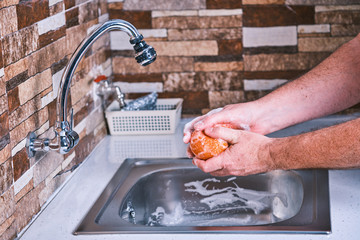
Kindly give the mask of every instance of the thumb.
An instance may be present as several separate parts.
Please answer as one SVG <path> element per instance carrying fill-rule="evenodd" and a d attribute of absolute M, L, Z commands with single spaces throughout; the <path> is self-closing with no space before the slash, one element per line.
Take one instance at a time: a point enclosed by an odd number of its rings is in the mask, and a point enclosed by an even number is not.
<path fill-rule="evenodd" d="M 219 126 L 220 127 L 208 128 L 204 130 L 204 131 L 206 135 L 212 138 L 218 139 L 222 139 L 226 141 L 231 144 L 235 144 L 239 142 L 241 137 L 245 134 L 246 134 L 245 131 L 228 128 Z"/>

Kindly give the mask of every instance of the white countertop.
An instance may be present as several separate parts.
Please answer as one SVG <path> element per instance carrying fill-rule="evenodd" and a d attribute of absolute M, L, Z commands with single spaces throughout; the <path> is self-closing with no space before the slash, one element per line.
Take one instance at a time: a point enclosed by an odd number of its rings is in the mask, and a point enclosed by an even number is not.
<path fill-rule="evenodd" d="M 65 240 L 89 240 L 100 239 L 107 240 L 118 239 L 116 240 L 127 239 L 135 240 L 144 238 L 157 240 L 166 239 L 197 239 L 218 240 L 220 234 L 145 234 L 130 234 L 86 235 L 75 236 L 71 234 L 102 192 L 125 158 L 132 157 L 185 157 L 186 146 L 182 141 L 182 126 L 190 119 L 182 119 L 176 134 L 151 136 L 107 136 L 74 173 L 70 180 L 65 183 L 55 196 L 21 236 L 21 240 L 54 240 L 58 239 Z M 360 170 L 330 170 L 329 176 L 332 234 L 313 234 L 224 234 L 227 240 L 238 239 L 265 239 L 269 240 L 294 239 L 347 239 L 359 239 L 360 233 Z M 289 130 L 291 135 L 291 130 L 306 127 L 310 129 L 315 125 L 322 124 L 326 125 L 337 121 L 341 121 L 352 117 L 338 117 L 334 116 L 309 122 Z"/>

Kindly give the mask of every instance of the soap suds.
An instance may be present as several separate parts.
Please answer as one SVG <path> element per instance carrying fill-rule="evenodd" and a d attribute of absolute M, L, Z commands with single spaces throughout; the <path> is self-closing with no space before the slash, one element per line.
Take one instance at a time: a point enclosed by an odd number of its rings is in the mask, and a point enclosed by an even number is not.
<path fill-rule="evenodd" d="M 263 212 L 270 211 L 274 199 L 279 200 L 287 207 L 287 200 L 285 195 L 280 193 L 273 193 L 241 188 L 235 183 L 236 177 L 232 177 L 222 182 L 226 183 L 226 187 L 220 188 L 215 188 L 221 181 L 216 178 L 210 178 L 200 181 L 193 181 L 184 184 L 185 191 L 194 194 L 194 198 L 197 202 L 188 201 L 177 202 L 172 212 L 166 212 L 163 206 L 158 206 L 154 212 L 150 214 L 147 225 L 152 226 L 173 226 L 186 225 L 190 223 L 197 226 L 227 225 L 240 224 L 258 224 L 267 223 L 261 218 L 255 217 Z"/>

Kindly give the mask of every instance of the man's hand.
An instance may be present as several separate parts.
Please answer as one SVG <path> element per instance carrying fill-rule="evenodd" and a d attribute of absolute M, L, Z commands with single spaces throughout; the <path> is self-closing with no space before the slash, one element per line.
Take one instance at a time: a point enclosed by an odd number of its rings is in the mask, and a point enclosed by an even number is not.
<path fill-rule="evenodd" d="M 204 115 L 196 118 L 190 122 L 185 125 L 184 130 L 184 137 L 183 139 L 184 143 L 189 143 L 191 136 L 191 134 L 194 130 L 201 131 L 207 128 L 211 128 L 217 124 L 230 124 L 233 128 L 240 129 L 249 130 L 256 133 L 265 134 L 269 133 L 267 129 L 267 124 L 259 121 L 256 119 L 261 119 L 261 107 L 255 102 L 246 102 L 248 103 L 243 103 L 228 105 L 222 108 L 215 109 Z"/>
<path fill-rule="evenodd" d="M 241 176 L 265 172 L 276 169 L 276 166 L 271 158 L 269 150 L 269 144 L 274 140 L 262 135 L 246 131 L 232 129 L 221 127 L 216 127 L 205 129 L 205 134 L 213 138 L 220 138 L 226 141 L 230 144 L 230 147 L 217 156 L 206 160 L 202 160 L 195 158 L 193 159 L 193 163 L 203 171 L 211 174 L 215 176 L 221 176 L 232 175 Z"/>

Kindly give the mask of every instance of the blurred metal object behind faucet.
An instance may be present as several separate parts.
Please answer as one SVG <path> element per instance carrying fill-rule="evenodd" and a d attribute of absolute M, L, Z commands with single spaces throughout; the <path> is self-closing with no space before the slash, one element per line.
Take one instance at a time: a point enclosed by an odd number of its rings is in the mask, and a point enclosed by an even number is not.
<path fill-rule="evenodd" d="M 105 110 L 109 96 L 114 96 L 116 101 L 119 103 L 119 109 L 121 109 L 126 106 L 125 100 L 125 94 L 123 94 L 119 86 L 115 86 L 112 81 L 111 81 L 104 75 L 100 75 L 93 81 L 97 84 L 96 89 L 96 94 L 101 97 L 102 101 L 103 109 Z"/>
<path fill-rule="evenodd" d="M 35 133 L 31 132 L 28 135 L 26 145 L 26 149 L 29 157 L 33 157 L 37 151 L 47 151 L 51 150 L 58 151 L 62 154 L 68 153 L 72 148 L 76 146 L 79 140 L 79 136 L 73 129 L 73 115 L 71 113 L 70 122 L 67 121 L 67 98 L 71 83 L 72 78 L 79 63 L 86 52 L 90 48 L 93 43 L 105 33 L 112 30 L 119 30 L 127 33 L 130 38 L 130 42 L 134 47 L 136 60 L 140 65 L 145 66 L 156 60 L 156 53 L 154 49 L 143 41 L 143 37 L 133 25 L 126 21 L 118 19 L 108 21 L 103 24 L 82 41 L 71 57 L 66 67 L 62 77 L 57 100 L 57 115 L 55 125 L 55 136 L 52 140 L 47 138 L 41 139 L 36 137 Z"/>

